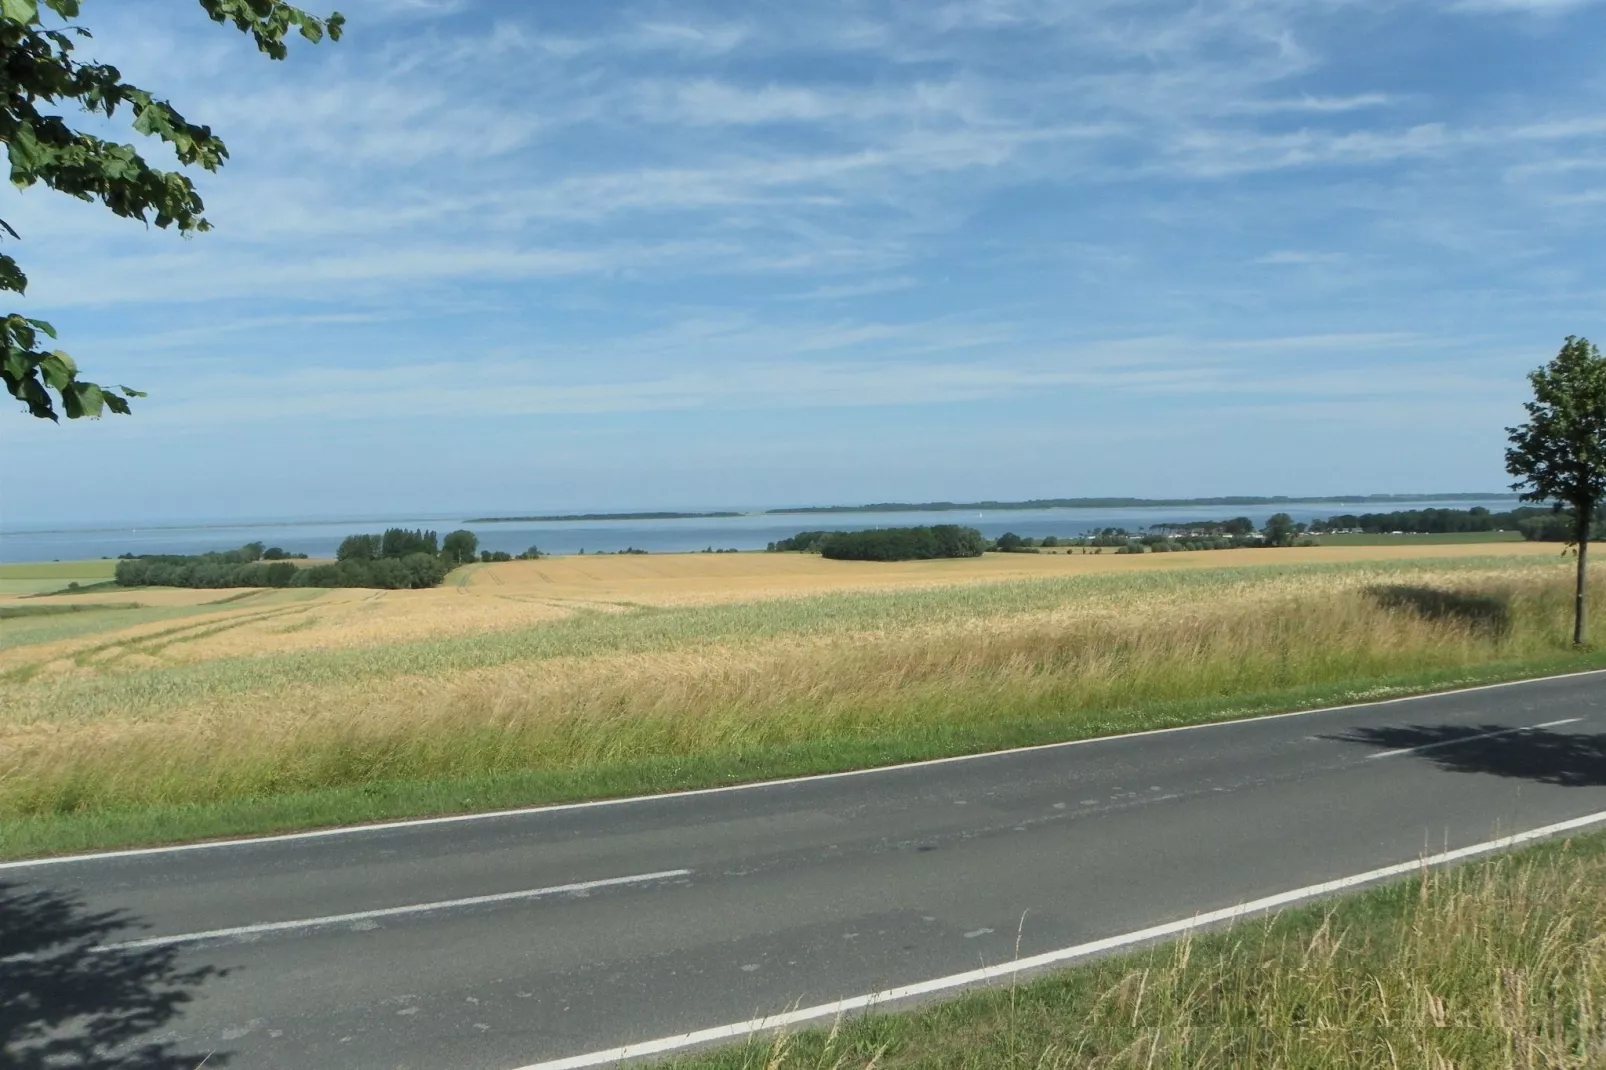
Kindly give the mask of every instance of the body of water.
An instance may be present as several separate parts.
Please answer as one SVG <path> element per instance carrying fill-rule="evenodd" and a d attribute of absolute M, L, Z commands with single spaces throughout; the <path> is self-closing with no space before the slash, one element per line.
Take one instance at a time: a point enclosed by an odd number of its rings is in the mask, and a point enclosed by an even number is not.
<path fill-rule="evenodd" d="M 1249 516 L 1259 526 L 1279 510 L 1305 522 L 1344 513 L 1380 512 L 1429 507 L 1465 509 L 1477 505 L 1501 512 L 1520 504 L 1514 497 L 1508 501 L 1433 500 L 1381 503 L 1282 503 L 1272 506 L 1069 508 L 1020 510 L 789 514 L 785 515 L 748 514 L 735 517 L 702 519 L 467 523 L 460 519 L 445 518 L 186 526 L 164 526 L 0 532 L 0 563 L 95 559 L 123 554 L 190 554 L 236 548 L 251 540 L 320 558 L 330 558 L 345 535 L 378 532 L 390 526 L 432 529 L 442 534 L 465 526 L 479 535 L 481 549 L 519 553 L 534 545 L 547 554 L 611 552 L 631 547 L 655 553 L 692 552 L 707 549 L 762 550 L 769 543 L 806 530 L 856 530 L 874 527 L 957 524 L 975 527 L 992 539 L 1008 531 L 1026 537 L 1075 536 L 1112 526 L 1138 531 L 1155 524 Z"/>

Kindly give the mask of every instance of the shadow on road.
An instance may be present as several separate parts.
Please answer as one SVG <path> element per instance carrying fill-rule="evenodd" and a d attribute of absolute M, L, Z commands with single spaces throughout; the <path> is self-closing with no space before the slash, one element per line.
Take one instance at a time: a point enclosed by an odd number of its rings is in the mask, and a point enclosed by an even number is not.
<path fill-rule="evenodd" d="M 1504 635 L 1511 627 L 1509 603 L 1504 597 L 1487 594 L 1470 594 L 1427 587 L 1406 585 L 1379 585 L 1368 588 L 1368 594 L 1384 608 L 1408 610 L 1430 621 L 1447 621 L 1463 623 L 1478 631 L 1494 636 Z"/>
<path fill-rule="evenodd" d="M 1484 724 L 1472 726 L 1420 725 L 1361 728 L 1330 738 L 1373 746 L 1381 750 L 1425 748 L 1412 757 L 1433 762 L 1445 770 L 1493 774 L 1564 786 L 1606 786 L 1606 735 L 1571 734 L 1540 729 L 1512 732 L 1509 725 Z"/>
<path fill-rule="evenodd" d="M 101 944 L 137 938 L 133 919 L 122 912 L 89 912 L 76 898 L 42 889 L 0 882 L 0 1065 L 17 1070 L 72 1068 L 80 1070 L 191 1070 L 223 1066 L 228 1058 L 223 1053 L 182 1053 L 160 1035 L 190 999 L 192 990 L 220 970 L 180 968 L 175 947 L 97 952 L 91 950 Z"/>

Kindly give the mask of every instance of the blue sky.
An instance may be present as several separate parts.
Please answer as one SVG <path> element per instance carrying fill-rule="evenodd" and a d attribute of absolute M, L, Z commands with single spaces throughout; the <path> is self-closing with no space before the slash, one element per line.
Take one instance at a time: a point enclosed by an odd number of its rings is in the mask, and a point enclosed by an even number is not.
<path fill-rule="evenodd" d="M 187 241 L 41 189 L 4 195 L 32 287 L 22 309 L 52 319 L 91 376 L 149 390 L 133 417 L 55 426 L 17 416 L 0 422 L 7 465 L 0 523 L 674 507 L 943 498 L 1502 489 L 1503 426 L 1519 419 L 1526 371 L 1552 356 L 1566 333 L 1601 335 L 1606 209 L 1606 6 L 1581 0 L 971 0 L 621 3 L 494 0 L 351 0 L 347 39 L 271 63 L 187 3 L 91 0 L 89 50 L 225 136 L 234 158 L 220 174 L 195 176 L 217 231 Z"/>

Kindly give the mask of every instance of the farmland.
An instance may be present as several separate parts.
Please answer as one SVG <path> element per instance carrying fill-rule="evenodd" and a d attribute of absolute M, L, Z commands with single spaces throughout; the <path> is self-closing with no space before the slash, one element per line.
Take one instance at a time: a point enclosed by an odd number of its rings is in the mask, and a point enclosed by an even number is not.
<path fill-rule="evenodd" d="M 1569 565 L 1552 545 L 1469 545 L 1248 550 L 1152 555 L 993 555 L 966 561 L 877 564 L 786 554 L 578 557 L 463 567 L 440 590 L 396 591 L 99 589 L 91 593 L 0 598 L 0 610 L 28 608 L 28 616 L 0 618 L 0 852 L 13 854 L 692 786 L 1198 721 L 1592 663 L 1566 647 Z"/>

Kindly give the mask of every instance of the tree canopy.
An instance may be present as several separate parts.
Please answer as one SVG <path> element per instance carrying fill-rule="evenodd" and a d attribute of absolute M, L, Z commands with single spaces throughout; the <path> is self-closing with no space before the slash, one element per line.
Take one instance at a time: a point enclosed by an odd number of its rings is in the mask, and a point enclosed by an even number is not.
<path fill-rule="evenodd" d="M 210 230 L 202 200 L 187 175 L 154 168 L 130 145 L 118 144 L 74 128 L 57 110 L 64 106 L 112 118 L 126 113 L 134 132 L 168 144 L 181 165 L 216 171 L 229 159 L 226 144 L 207 126 L 191 122 L 164 99 L 125 80 L 116 66 L 79 60 L 76 46 L 93 35 L 77 22 L 84 0 L 0 0 L 0 141 L 6 145 L 12 183 L 21 190 L 40 184 L 86 201 L 100 203 L 116 215 L 188 234 Z M 11 312 L 0 318 L 0 376 L 7 390 L 35 417 L 58 420 L 58 409 L 70 419 L 130 412 L 127 399 L 144 395 L 124 385 L 111 389 L 81 378 L 75 361 L 63 351 L 42 349 L 42 339 L 58 337 L 51 323 Z M 293 31 L 309 42 L 339 38 L 345 21 L 337 12 L 323 19 L 281 0 L 198 0 L 207 17 L 251 36 L 260 51 L 275 61 L 285 59 Z M 24 294 L 29 281 L 14 257 L 0 253 L 0 290 Z M 18 231 L 0 218 L 0 239 L 21 240 Z"/>
<path fill-rule="evenodd" d="M 1549 502 L 1571 506 L 1578 554 L 1574 643 L 1583 644 L 1586 635 L 1585 586 L 1588 537 L 1606 491 L 1606 361 L 1596 346 L 1583 337 L 1568 336 L 1556 358 L 1528 375 L 1534 398 L 1524 404 L 1529 421 L 1507 429 L 1510 444 L 1506 452 L 1506 470 L 1518 480 L 1511 485 L 1525 501 Z"/>

